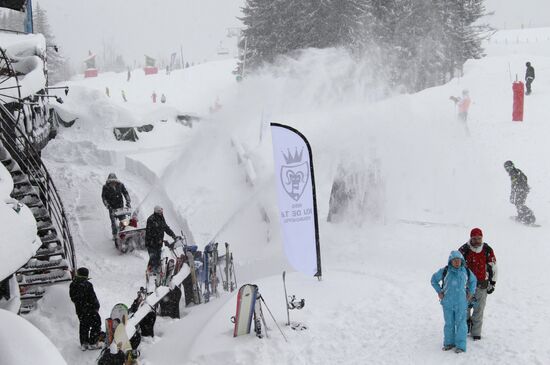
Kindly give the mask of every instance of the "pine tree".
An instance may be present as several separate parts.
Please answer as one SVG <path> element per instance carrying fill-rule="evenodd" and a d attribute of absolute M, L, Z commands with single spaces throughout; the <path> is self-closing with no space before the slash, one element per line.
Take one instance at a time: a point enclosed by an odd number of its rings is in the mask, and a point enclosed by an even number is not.
<path fill-rule="evenodd" d="M 54 35 L 49 24 L 46 11 L 41 7 L 37 2 L 33 12 L 34 33 L 41 33 L 45 37 L 47 46 L 46 51 L 46 56 L 48 68 L 48 80 L 51 85 L 67 79 L 71 76 L 66 74 L 72 69 L 67 64 L 67 60 L 60 54 L 59 49 L 56 44 Z"/>

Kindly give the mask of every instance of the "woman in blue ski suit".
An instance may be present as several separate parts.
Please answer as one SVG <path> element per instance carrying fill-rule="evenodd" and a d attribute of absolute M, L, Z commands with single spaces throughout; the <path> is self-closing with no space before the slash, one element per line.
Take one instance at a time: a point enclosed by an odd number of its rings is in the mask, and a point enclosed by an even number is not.
<path fill-rule="evenodd" d="M 450 254 L 447 267 L 442 268 L 432 275 L 431 284 L 437 293 L 443 308 L 444 319 L 445 323 L 444 328 L 444 343 L 443 350 L 447 351 L 455 347 L 455 353 L 466 352 L 467 325 L 466 320 L 468 304 L 476 290 L 477 280 L 475 276 L 470 270 L 465 267 L 465 261 L 463 255 L 458 251 L 452 251 Z"/>

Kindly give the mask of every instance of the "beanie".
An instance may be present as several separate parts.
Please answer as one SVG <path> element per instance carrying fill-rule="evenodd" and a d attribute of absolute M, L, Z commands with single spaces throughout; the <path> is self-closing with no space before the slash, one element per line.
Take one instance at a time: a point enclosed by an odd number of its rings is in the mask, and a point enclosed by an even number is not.
<path fill-rule="evenodd" d="M 472 237 L 483 236 L 482 231 L 480 228 L 474 228 L 471 230 L 470 237 Z"/>
<path fill-rule="evenodd" d="M 87 278 L 89 274 L 89 270 L 88 269 L 84 267 L 81 267 L 77 269 L 77 276 Z"/>
<path fill-rule="evenodd" d="M 164 210 L 163 209 L 161 206 L 157 205 L 154 208 L 154 213 L 160 213 Z"/>

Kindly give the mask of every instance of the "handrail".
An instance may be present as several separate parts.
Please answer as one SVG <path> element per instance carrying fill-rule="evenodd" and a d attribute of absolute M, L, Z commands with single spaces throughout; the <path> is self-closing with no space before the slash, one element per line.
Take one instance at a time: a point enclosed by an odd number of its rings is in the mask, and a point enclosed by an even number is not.
<path fill-rule="evenodd" d="M 27 174 L 33 185 L 39 189 L 40 198 L 49 212 L 52 222 L 56 226 L 58 233 L 62 239 L 62 244 L 68 260 L 72 274 L 76 269 L 76 260 L 73 241 L 68 222 L 62 202 L 54 183 L 46 167 L 41 160 L 40 155 L 26 136 L 26 135 L 19 127 L 14 117 L 6 108 L 3 104 L 0 104 L 0 139 L 13 158 Z"/>

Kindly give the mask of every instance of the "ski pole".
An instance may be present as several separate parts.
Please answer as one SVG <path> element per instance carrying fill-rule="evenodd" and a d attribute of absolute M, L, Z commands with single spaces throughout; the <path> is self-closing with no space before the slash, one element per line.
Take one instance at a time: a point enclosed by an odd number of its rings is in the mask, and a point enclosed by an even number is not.
<path fill-rule="evenodd" d="M 285 340 L 288 344 L 288 341 L 286 337 L 280 327 L 277 323 L 277 322 L 269 308 L 266 303 L 263 297 L 263 296 L 260 295 L 259 297 L 261 301 L 262 301 L 269 313 L 274 322 Z"/>

